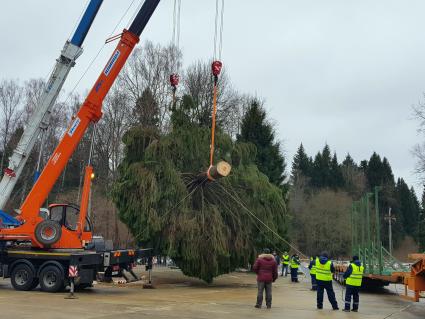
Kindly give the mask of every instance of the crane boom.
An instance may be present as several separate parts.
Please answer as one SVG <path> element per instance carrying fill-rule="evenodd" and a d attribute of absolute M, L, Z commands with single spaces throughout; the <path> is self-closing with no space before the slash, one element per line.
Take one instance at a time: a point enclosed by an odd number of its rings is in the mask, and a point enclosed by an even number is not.
<path fill-rule="evenodd" d="M 34 146 L 41 132 L 47 129 L 49 125 L 50 117 L 51 112 L 57 97 L 71 69 L 75 64 L 76 59 L 81 55 L 83 50 L 81 46 L 101 5 L 104 0 L 91 0 L 85 11 L 71 40 L 66 42 L 57 61 L 53 71 L 45 87 L 39 103 L 32 114 L 17 146 L 9 159 L 9 164 L 4 173 L 5 173 L 0 183 L 0 209 L 4 209 L 6 204 Z"/>
<path fill-rule="evenodd" d="M 0 240 L 18 240 L 31 241 L 33 247 L 45 248 L 46 247 L 62 249 L 69 248 L 82 248 L 83 244 L 82 238 L 75 231 L 69 230 L 64 224 L 60 225 L 51 220 L 43 220 L 39 213 L 40 208 L 44 202 L 85 133 L 90 124 L 98 121 L 102 115 L 102 103 L 107 94 L 135 46 L 139 41 L 139 37 L 156 8 L 161 0 L 145 0 L 137 15 L 128 30 L 124 30 L 115 50 L 83 103 L 65 133 L 21 207 L 21 213 L 18 218 L 22 224 L 14 228 L 6 229 L 0 229 Z M 83 206 L 83 215 L 87 212 Z"/>

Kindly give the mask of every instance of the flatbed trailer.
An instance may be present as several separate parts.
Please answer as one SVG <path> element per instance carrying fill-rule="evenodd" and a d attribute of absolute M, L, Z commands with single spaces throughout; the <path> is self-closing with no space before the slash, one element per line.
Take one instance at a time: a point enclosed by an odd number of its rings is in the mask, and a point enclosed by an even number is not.
<path fill-rule="evenodd" d="M 409 259 L 416 260 L 409 267 L 411 271 L 395 271 L 379 274 L 363 274 L 362 288 L 378 288 L 387 286 L 391 283 L 404 285 L 404 294 L 400 297 L 417 302 L 422 298 L 421 292 L 425 291 L 425 254 L 409 254 Z M 349 264 L 345 262 L 346 263 L 337 263 L 335 266 L 335 273 L 333 274 L 333 278 L 344 286 L 345 282 L 343 275 Z M 411 294 L 408 293 L 410 289 Z M 411 296 L 412 292 L 414 296 Z"/>
<path fill-rule="evenodd" d="M 113 276 L 123 276 L 128 282 L 131 279 L 124 272 L 128 272 L 133 276 L 133 280 L 139 279 L 132 270 L 136 263 L 137 259 L 142 257 L 151 258 L 152 249 L 141 249 L 135 250 L 129 249 L 104 251 L 98 252 L 94 250 L 74 249 L 37 250 L 26 247 L 17 247 L 5 247 L 0 250 L 0 276 L 4 278 L 10 278 L 12 286 L 17 290 L 27 291 L 35 289 L 39 284 L 42 291 L 49 292 L 57 292 L 66 288 L 70 283 L 72 277 L 76 289 L 84 289 L 92 286 L 94 281 L 100 278 L 110 281 Z"/>

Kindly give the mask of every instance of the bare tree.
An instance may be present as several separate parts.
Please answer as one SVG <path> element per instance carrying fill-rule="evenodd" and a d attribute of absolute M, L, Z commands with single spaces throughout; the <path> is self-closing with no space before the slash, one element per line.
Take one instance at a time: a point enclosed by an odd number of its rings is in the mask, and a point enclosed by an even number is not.
<path fill-rule="evenodd" d="M 0 128 L 1 138 L 1 143 L 2 153 L 0 166 L 3 171 L 5 161 L 6 151 L 6 147 L 8 143 L 12 133 L 16 130 L 17 126 L 22 115 L 22 97 L 23 89 L 16 80 L 2 80 L 0 83 L 0 100 L 1 124 Z"/>
<path fill-rule="evenodd" d="M 417 159 L 415 170 L 416 174 L 418 174 L 422 182 L 425 182 L 425 142 L 419 143 L 421 144 L 416 144 L 413 148 L 412 153 Z M 413 117 L 419 121 L 418 132 L 425 135 L 425 102 L 423 101 L 417 105 L 413 107 Z M 425 99 L 425 93 L 424 96 Z"/>
<path fill-rule="evenodd" d="M 211 63 L 198 61 L 187 68 L 184 74 L 183 84 L 184 86 L 184 93 L 192 97 L 194 105 L 192 117 L 201 125 L 209 125 L 211 118 L 213 103 L 213 95 L 214 79 L 211 70 Z M 237 132 L 237 120 L 240 115 L 240 108 L 242 100 L 238 93 L 232 87 L 228 76 L 224 68 L 219 77 L 217 92 L 217 124 L 234 137 Z"/>
<path fill-rule="evenodd" d="M 291 190 L 290 206 L 293 217 L 293 227 L 296 231 L 292 232 L 292 238 L 296 239 L 297 243 L 301 250 L 306 252 L 311 255 L 319 252 L 325 250 L 329 251 L 333 256 L 348 256 L 351 244 L 350 213 L 352 198 L 343 192 L 336 192 L 324 189 L 307 196 L 302 189 Z"/>
<path fill-rule="evenodd" d="M 168 126 L 169 110 L 172 100 L 171 89 L 169 81 L 170 74 L 175 72 L 180 69 L 181 65 L 182 54 L 178 49 L 171 45 L 164 47 L 159 45 L 155 45 L 149 41 L 141 48 L 136 48 L 122 71 L 117 84 L 125 91 L 133 107 L 141 97 L 145 89 L 149 88 L 159 108 L 159 125 L 162 130 Z"/>
<path fill-rule="evenodd" d="M 21 120 L 25 124 L 33 113 L 41 101 L 40 100 L 44 92 L 45 88 L 45 81 L 40 78 L 38 79 L 31 79 L 25 82 L 24 87 L 24 94 L 25 98 L 24 105 L 24 112 Z"/>
<path fill-rule="evenodd" d="M 122 140 L 123 136 L 131 126 L 134 121 L 132 110 L 132 107 L 128 98 L 125 92 L 114 87 L 106 99 L 103 108 L 103 117 L 97 126 L 96 157 L 96 162 L 101 171 L 107 174 L 107 184 L 114 181 L 118 167 L 121 162 L 123 154 L 123 145 Z"/>

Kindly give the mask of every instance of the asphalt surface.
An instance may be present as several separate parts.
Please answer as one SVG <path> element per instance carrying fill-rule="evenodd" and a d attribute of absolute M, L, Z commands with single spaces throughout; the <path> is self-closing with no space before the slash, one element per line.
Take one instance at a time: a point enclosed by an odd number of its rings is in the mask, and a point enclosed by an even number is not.
<path fill-rule="evenodd" d="M 0 280 L 0 318 L 57 319 L 80 318 L 118 319 L 131 318 L 212 318 L 216 319 L 253 318 L 366 318 L 414 319 L 425 318 L 425 304 L 405 301 L 391 291 L 361 294 L 360 313 L 344 313 L 340 311 L 332 311 L 329 303 L 325 301 L 323 310 L 316 310 L 315 293 L 309 290 L 309 282 L 301 276 L 302 282 L 295 284 L 290 282 L 289 278 L 279 277 L 273 287 L 273 305 L 271 310 L 254 308 L 256 293 L 255 275 L 243 273 L 234 273 L 220 277 L 210 286 L 198 280 L 185 277 L 178 270 L 156 269 L 154 277 L 155 289 L 143 289 L 141 283 L 134 283 L 126 285 L 110 284 L 98 284 L 93 288 L 86 291 L 77 293 L 78 299 L 72 300 L 65 299 L 68 293 L 49 294 L 37 290 L 29 292 L 14 291 L 8 280 Z M 340 308 L 343 306 L 341 289 L 339 285 L 334 284 Z"/>

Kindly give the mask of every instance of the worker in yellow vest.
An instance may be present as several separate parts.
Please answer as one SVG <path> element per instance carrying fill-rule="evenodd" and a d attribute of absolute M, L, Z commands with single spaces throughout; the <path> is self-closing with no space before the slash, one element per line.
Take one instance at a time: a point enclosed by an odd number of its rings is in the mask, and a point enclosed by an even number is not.
<path fill-rule="evenodd" d="M 346 281 L 345 307 L 343 311 L 350 312 L 351 300 L 351 296 L 353 300 L 353 304 L 352 311 L 354 312 L 358 312 L 359 302 L 359 292 L 362 282 L 363 275 L 364 271 L 364 268 L 360 261 L 358 256 L 353 256 L 352 261 L 344 274 Z"/>
<path fill-rule="evenodd" d="M 315 263 L 316 269 L 317 294 L 317 309 L 323 309 L 324 290 L 326 290 L 329 301 L 331 303 L 333 310 L 339 310 L 332 284 L 333 277 L 332 274 L 336 271 L 331 260 L 330 261 L 327 252 L 322 252 L 319 258 L 317 258 Z"/>
<path fill-rule="evenodd" d="M 299 255 L 295 254 L 293 255 L 292 255 L 290 263 L 291 273 L 291 281 L 297 283 L 298 281 L 298 270 L 300 263 Z"/>
<path fill-rule="evenodd" d="M 285 251 L 282 256 L 281 262 L 282 266 L 281 276 L 285 276 L 286 277 L 288 273 L 288 269 L 290 260 L 290 258 L 289 254 Z"/>
<path fill-rule="evenodd" d="M 310 263 L 308 268 L 310 269 L 311 282 L 312 286 L 311 290 L 314 291 L 318 290 L 317 289 L 316 274 L 316 263 L 317 255 L 310 257 Z"/>

